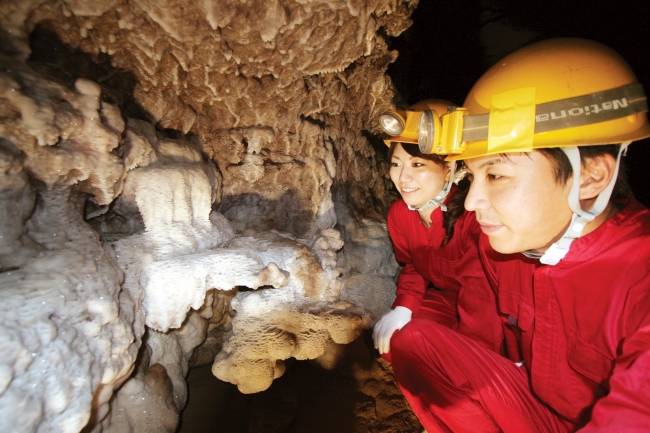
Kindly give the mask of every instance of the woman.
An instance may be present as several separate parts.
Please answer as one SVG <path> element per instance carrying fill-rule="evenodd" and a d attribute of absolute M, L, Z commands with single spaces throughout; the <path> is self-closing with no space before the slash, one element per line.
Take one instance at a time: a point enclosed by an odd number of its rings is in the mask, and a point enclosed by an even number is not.
<path fill-rule="evenodd" d="M 493 293 L 487 281 L 478 258 L 477 245 L 480 229 L 473 212 L 466 212 L 463 207 L 467 186 L 463 181 L 458 188 L 453 182 L 453 167 L 440 155 L 421 153 L 411 134 L 405 132 L 390 141 L 389 157 L 391 162 L 390 177 L 402 198 L 393 204 L 388 213 L 388 227 L 396 258 L 403 265 L 397 281 L 397 294 L 392 310 L 378 321 L 373 332 L 374 345 L 384 357 L 390 361 L 390 340 L 393 334 L 415 318 L 435 321 L 467 335 L 472 335 L 480 344 L 494 351 L 501 351 L 501 328 L 499 322 L 490 328 L 474 326 L 481 321 L 481 312 L 493 311 L 496 307 Z M 436 100 L 419 104 L 421 109 L 428 107 L 440 112 L 453 104 Z"/>

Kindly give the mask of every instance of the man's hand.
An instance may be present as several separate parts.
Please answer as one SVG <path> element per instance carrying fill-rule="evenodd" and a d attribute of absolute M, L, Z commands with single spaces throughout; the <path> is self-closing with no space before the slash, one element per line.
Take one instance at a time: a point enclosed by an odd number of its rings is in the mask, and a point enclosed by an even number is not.
<path fill-rule="evenodd" d="M 387 314 L 383 316 L 375 326 L 373 332 L 374 347 L 382 354 L 388 353 L 390 350 L 390 340 L 394 332 L 400 329 L 410 321 L 412 316 L 412 311 L 406 307 L 398 306 Z"/>

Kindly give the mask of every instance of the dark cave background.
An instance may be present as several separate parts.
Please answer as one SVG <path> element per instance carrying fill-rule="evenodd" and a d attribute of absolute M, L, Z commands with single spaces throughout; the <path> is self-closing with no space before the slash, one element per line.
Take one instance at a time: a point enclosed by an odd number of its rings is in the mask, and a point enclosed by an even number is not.
<path fill-rule="evenodd" d="M 389 46 L 399 51 L 399 58 L 387 69 L 398 92 L 396 103 L 404 107 L 429 98 L 441 98 L 450 100 L 460 105 L 473 85 L 490 66 L 506 55 L 521 47 L 540 40 L 556 37 L 580 37 L 595 40 L 612 48 L 627 60 L 648 93 L 650 93 L 650 3 L 646 0 L 622 0 L 618 2 L 596 2 L 592 0 L 547 0 L 542 2 L 526 0 L 421 0 L 412 16 L 413 25 L 398 38 L 389 38 Z M 650 208 L 650 138 L 632 143 L 628 151 L 626 161 L 628 177 L 636 198 Z"/>

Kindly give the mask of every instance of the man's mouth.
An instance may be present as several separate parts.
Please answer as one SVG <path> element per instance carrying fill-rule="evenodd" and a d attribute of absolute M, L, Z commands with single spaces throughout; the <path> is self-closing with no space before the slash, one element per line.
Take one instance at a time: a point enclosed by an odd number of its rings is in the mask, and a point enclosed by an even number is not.
<path fill-rule="evenodd" d="M 488 235 L 493 234 L 501 228 L 504 226 L 500 225 L 496 225 L 481 223 L 479 222 L 481 229 L 484 233 Z"/>

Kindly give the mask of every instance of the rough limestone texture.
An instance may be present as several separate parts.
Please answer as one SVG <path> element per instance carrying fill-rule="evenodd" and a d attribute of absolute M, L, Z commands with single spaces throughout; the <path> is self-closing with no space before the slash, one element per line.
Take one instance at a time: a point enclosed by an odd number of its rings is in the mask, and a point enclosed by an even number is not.
<path fill-rule="evenodd" d="M 127 378 L 133 368 L 138 348 L 133 336 L 133 301 L 121 288 L 123 276 L 109 249 L 100 243 L 99 236 L 82 219 L 84 197 L 92 194 L 97 204 L 110 203 L 122 189 L 123 164 L 112 151 L 118 146 L 124 123 L 117 107 L 100 101 L 100 86 L 87 80 L 78 79 L 71 88 L 45 79 L 14 58 L 1 55 L 0 96 L 3 171 L 0 175 L 3 217 L 0 232 L 2 241 L 0 283 L 2 294 L 0 313 L 2 319 L 0 413 L 5 431 L 79 431 L 86 425 L 106 416 L 113 391 Z"/>
<path fill-rule="evenodd" d="M 0 0 L 0 319 L 0 417 L 3 432 L 174 432 L 187 398 L 185 375 L 195 350 L 207 340 L 213 346 L 200 353 L 216 353 L 212 372 L 247 393 L 265 390 L 282 372 L 285 359 L 327 358 L 327 347 L 351 342 L 385 312 L 394 288 L 395 264 L 382 215 L 391 202 L 385 164 L 366 137 L 379 133 L 377 114 L 393 106 L 394 90 L 385 70 L 398 53 L 389 51 L 383 35 L 396 36 L 408 27 L 417 1 L 401 0 L 322 1 L 152 0 Z"/>

